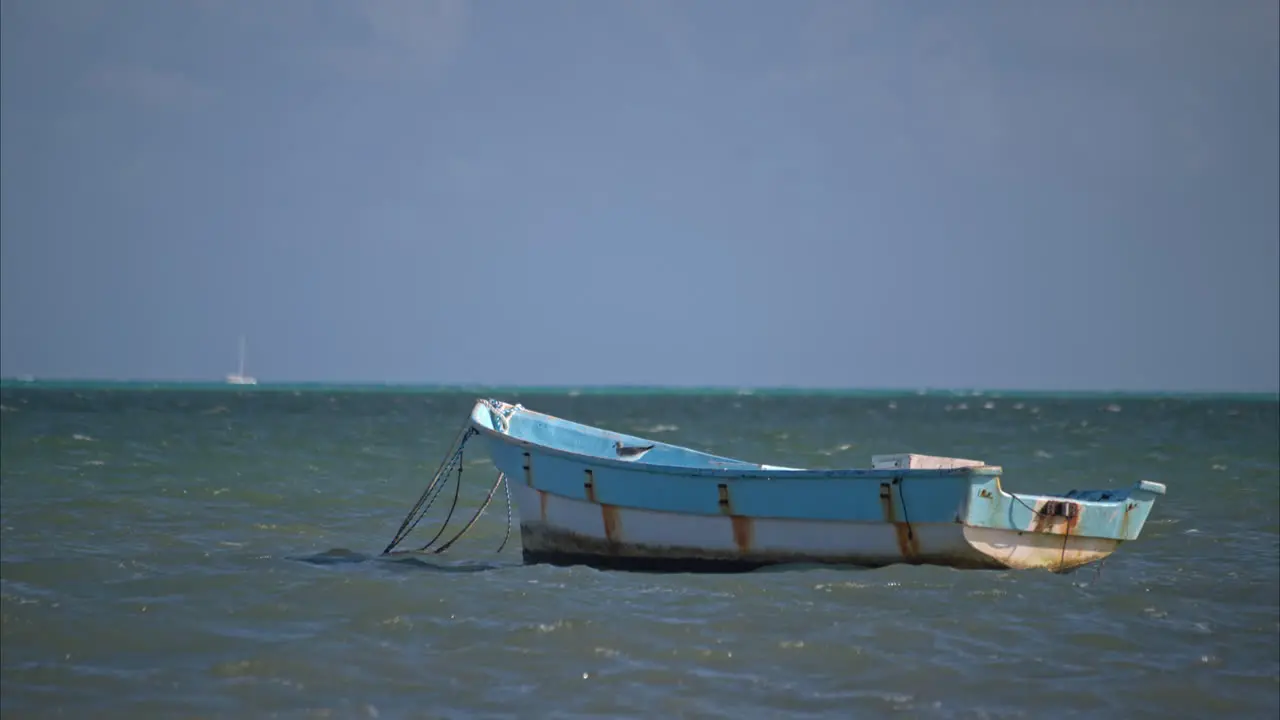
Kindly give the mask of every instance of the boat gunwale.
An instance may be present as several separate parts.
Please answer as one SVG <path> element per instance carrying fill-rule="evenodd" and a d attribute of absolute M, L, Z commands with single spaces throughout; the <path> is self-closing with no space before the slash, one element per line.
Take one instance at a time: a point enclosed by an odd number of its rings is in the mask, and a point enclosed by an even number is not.
<path fill-rule="evenodd" d="M 475 419 L 475 410 L 482 406 L 487 410 L 491 408 L 488 399 L 479 398 L 474 406 L 468 421 L 471 428 L 506 444 L 535 449 L 542 453 L 592 465 L 655 474 L 768 480 L 776 478 L 803 480 L 825 480 L 912 477 L 953 477 L 958 476 L 999 477 L 1004 472 L 1001 466 L 989 465 L 952 468 L 900 468 L 774 469 L 759 467 L 759 463 L 710 454 L 670 443 L 660 444 L 757 467 L 695 467 L 626 461 L 567 450 L 517 437 L 479 422 Z M 559 422 L 604 433 L 627 435 L 521 407 L 516 411 L 550 418 Z M 629 436 L 649 442 L 661 442 L 638 436 Z M 508 403 L 502 403 L 508 407 L 515 407 Z"/>

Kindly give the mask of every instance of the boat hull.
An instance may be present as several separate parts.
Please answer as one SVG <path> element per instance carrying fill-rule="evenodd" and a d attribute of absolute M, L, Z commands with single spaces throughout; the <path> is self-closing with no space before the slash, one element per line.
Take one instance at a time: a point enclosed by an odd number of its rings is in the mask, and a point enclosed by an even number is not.
<path fill-rule="evenodd" d="M 965 526 L 963 532 L 966 541 L 973 549 L 994 561 L 1002 567 L 1014 569 L 1046 569 L 1056 571 L 1066 571 L 1103 560 L 1115 552 L 1123 541 L 1119 539 L 1042 533 L 1026 531 Z"/>
<path fill-rule="evenodd" d="M 956 523 L 916 523 L 908 527 L 887 523 L 692 515 L 616 506 L 568 498 L 519 484 L 511 485 L 519 516 L 525 562 L 663 571 L 724 571 L 747 570 L 770 565 L 812 563 L 871 567 L 905 563 L 945 565 L 966 568 L 999 568 L 1004 566 L 972 548 L 965 539 L 962 526 Z"/>
<path fill-rule="evenodd" d="M 735 572 L 782 564 L 825 564 L 874 568 L 898 564 L 937 565 L 963 569 L 1046 569 L 1062 572 L 1104 559 L 1116 550 L 1121 540 L 969 527 L 956 522 L 912 524 L 909 528 L 889 523 L 827 521 L 690 515 L 598 504 L 562 497 L 524 486 L 512 485 L 512 496 L 517 505 L 524 560 L 527 564 L 582 565 L 611 569 L 669 572 Z"/>
<path fill-rule="evenodd" d="M 897 564 L 927 564 L 969 569 L 1046 569 L 1064 572 L 1105 558 L 1125 541 L 1135 539 L 1163 485 L 1142 481 L 1130 489 L 1074 492 L 1061 496 L 1014 495 L 1001 489 L 1001 468 L 972 461 L 922 456 L 884 456 L 873 469 L 805 470 L 750 463 L 600 430 L 493 401 L 480 401 L 473 412 L 471 428 L 485 439 L 493 463 L 506 475 L 519 519 L 525 562 L 644 570 L 733 571 L 782 564 L 831 564 L 876 567 Z"/>

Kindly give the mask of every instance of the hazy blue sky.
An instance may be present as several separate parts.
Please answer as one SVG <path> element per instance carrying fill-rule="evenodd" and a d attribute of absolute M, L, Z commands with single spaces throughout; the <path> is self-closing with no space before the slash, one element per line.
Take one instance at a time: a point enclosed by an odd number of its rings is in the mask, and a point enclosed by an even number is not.
<path fill-rule="evenodd" d="M 213 380 L 234 369 L 238 335 L 249 337 L 249 372 L 261 380 L 593 384 L 597 383 L 1098 389 L 1277 389 L 1280 385 L 1280 7 L 1276 0 L 913 2 L 661 0 L 567 2 L 3 0 L 0 258 L 0 375 Z"/>

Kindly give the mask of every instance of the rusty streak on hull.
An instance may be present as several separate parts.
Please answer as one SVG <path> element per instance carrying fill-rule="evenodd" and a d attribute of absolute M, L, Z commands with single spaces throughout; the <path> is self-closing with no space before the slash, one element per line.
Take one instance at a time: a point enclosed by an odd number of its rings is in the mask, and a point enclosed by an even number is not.
<path fill-rule="evenodd" d="M 734 515 L 731 518 L 734 543 L 739 553 L 746 554 L 750 553 L 753 545 L 754 525 L 752 518 L 744 516 Z"/>
<path fill-rule="evenodd" d="M 612 505 L 603 504 L 600 506 L 607 547 L 616 547 L 621 543 L 622 537 L 622 524 L 620 514 L 618 508 Z"/>
<path fill-rule="evenodd" d="M 965 540 L 979 552 L 988 555 L 1003 567 L 1013 569 L 1044 569 L 1056 572 L 1068 572 L 1085 565 L 1103 560 L 1114 552 L 1123 541 L 1106 538 L 1097 538 L 1073 535 L 1013 531 L 974 527 L 964 527 Z"/>
<path fill-rule="evenodd" d="M 1036 533 L 1056 535 L 1071 535 L 1079 522 L 1083 511 L 1079 504 L 1055 500 L 1044 500 L 1037 503 L 1033 522 L 1030 531 Z"/>
<path fill-rule="evenodd" d="M 621 526 L 610 526 L 606 516 L 606 531 L 613 539 L 605 540 L 569 532 L 540 523 L 521 523 L 524 562 L 528 564 L 583 565 L 604 569 L 686 572 L 742 572 L 773 565 L 796 564 L 823 564 L 865 567 L 882 567 L 903 563 L 901 558 L 890 556 L 877 558 L 854 552 L 836 555 L 816 555 L 812 553 L 758 550 L 714 550 L 705 548 L 661 546 L 620 541 Z M 965 552 L 918 555 L 917 562 L 967 569 L 1009 569 L 1006 565 L 976 550 Z M 739 525 L 735 524 L 735 546 L 739 540 Z M 601 506 L 617 513 L 617 507 Z M 748 524 L 752 519 L 742 517 Z"/>
<path fill-rule="evenodd" d="M 901 478 L 895 478 L 892 483 L 880 483 L 880 500 L 884 520 L 894 526 L 899 551 L 904 562 L 911 563 L 920 555 L 920 549 L 918 541 L 909 523 L 900 521 L 896 518 L 896 508 L 893 501 L 893 488 L 901 482 Z"/>
<path fill-rule="evenodd" d="M 1129 525 L 1132 511 L 1136 506 L 1136 504 L 1127 502 L 1124 509 L 1119 534 L 1123 537 L 1127 537 L 1129 533 Z"/>

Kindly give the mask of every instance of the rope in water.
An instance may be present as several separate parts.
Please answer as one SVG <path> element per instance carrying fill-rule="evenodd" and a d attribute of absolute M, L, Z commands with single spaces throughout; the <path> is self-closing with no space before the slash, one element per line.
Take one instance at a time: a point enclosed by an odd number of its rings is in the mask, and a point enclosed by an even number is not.
<path fill-rule="evenodd" d="M 467 423 L 459 432 L 450 446 L 452 451 L 443 460 L 429 484 L 401 524 L 394 537 L 381 554 L 388 554 L 408 536 L 423 518 L 443 488 L 441 480 L 449 476 L 455 466 L 461 471 L 463 449 L 468 439 L 478 432 Z"/>
<path fill-rule="evenodd" d="M 433 551 L 434 553 L 438 554 L 443 552 L 449 548 L 469 530 L 483 513 L 492 500 L 499 484 L 502 484 L 506 479 L 504 474 L 499 472 L 496 481 L 489 491 L 485 500 L 473 516 L 459 532 L 451 539 Z M 441 529 L 443 532 L 443 525 Z"/>
<path fill-rule="evenodd" d="M 429 548 L 442 536 L 450 521 L 456 509 L 459 500 L 462 483 L 463 459 L 462 448 L 460 448 L 458 453 L 457 476 L 455 483 L 455 491 L 452 502 L 446 515 L 435 535 L 424 545 L 418 549 L 419 553 L 425 551 Z"/>
<path fill-rule="evenodd" d="M 410 535 L 446 488 L 450 478 L 456 470 L 455 491 L 451 504 L 444 519 L 433 537 L 416 552 L 424 552 L 431 548 L 443 535 L 457 509 L 461 491 L 465 447 L 468 440 L 479 432 L 468 424 L 459 433 L 431 481 L 401 524 L 394 538 L 383 551 L 383 555 L 389 554 Z M 497 552 L 502 552 L 510 537 L 512 524 L 512 506 L 510 488 L 504 473 L 500 472 L 484 501 L 472 517 L 457 534 L 431 552 L 437 554 L 442 553 L 451 547 L 470 530 L 491 503 L 499 484 L 503 485 L 506 498 L 506 532 Z"/>

